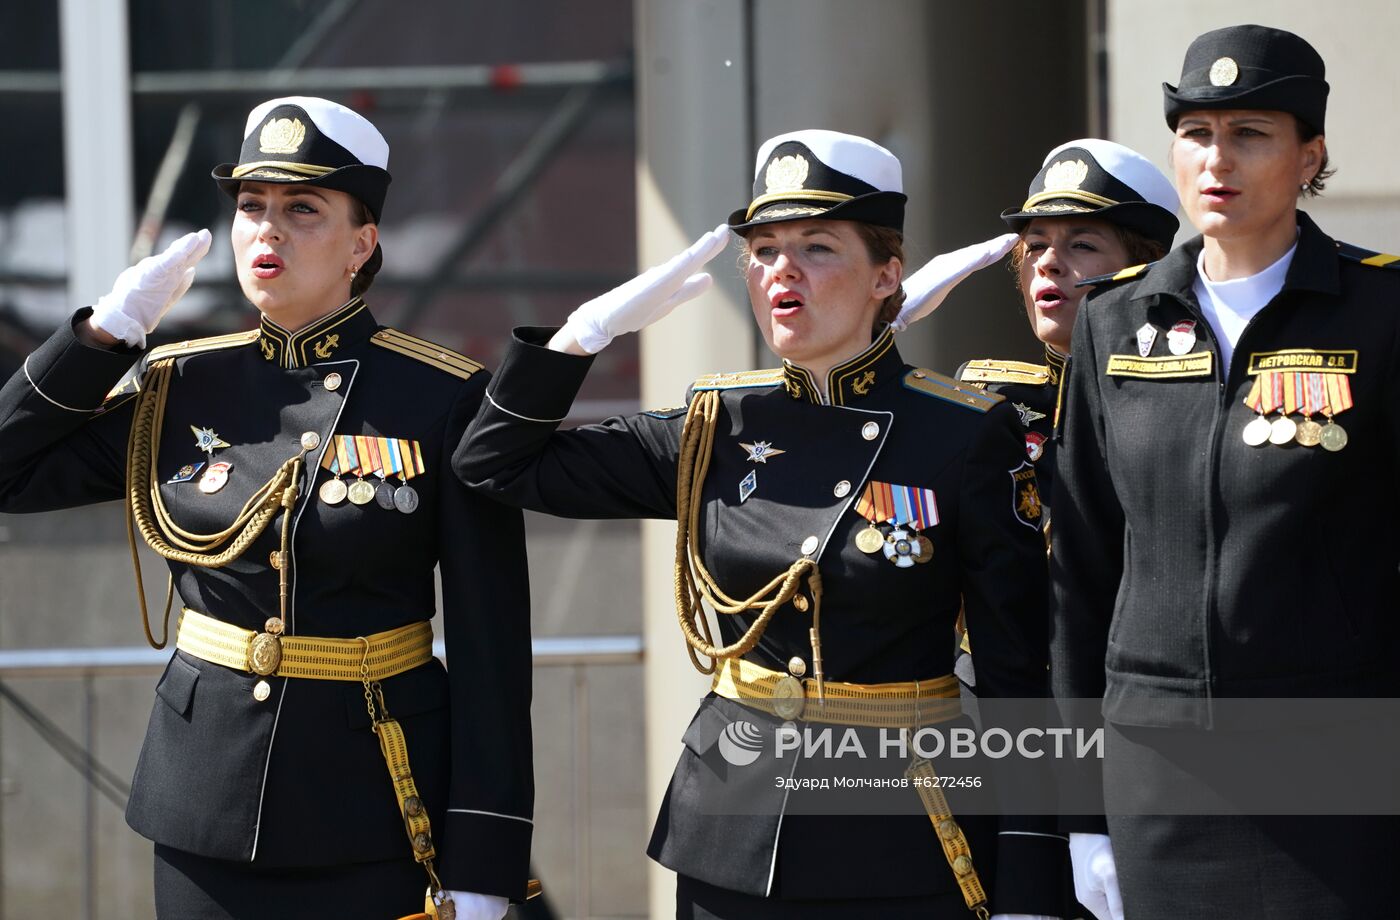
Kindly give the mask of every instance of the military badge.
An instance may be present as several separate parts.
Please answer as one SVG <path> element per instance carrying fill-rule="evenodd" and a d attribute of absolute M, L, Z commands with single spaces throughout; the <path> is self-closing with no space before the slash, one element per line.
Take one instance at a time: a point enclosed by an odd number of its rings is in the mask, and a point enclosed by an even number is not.
<path fill-rule="evenodd" d="M 1174 324 L 1167 334 L 1167 340 L 1170 353 L 1177 356 L 1188 354 L 1194 349 L 1196 343 L 1195 320 L 1183 320 Z"/>
<path fill-rule="evenodd" d="M 1030 461 L 1035 462 L 1039 460 L 1044 454 L 1044 445 L 1046 441 L 1046 436 L 1040 433 L 1029 431 L 1025 433 L 1025 441 L 1027 454 Z"/>
<path fill-rule="evenodd" d="M 198 482 L 198 489 L 205 494 L 213 494 L 218 492 L 227 484 L 232 464 L 225 462 L 218 462 L 210 465 Z"/>
<path fill-rule="evenodd" d="M 871 525 L 858 533 L 855 540 L 857 548 L 868 555 L 882 550 L 885 558 L 901 568 L 930 561 L 933 553 L 933 542 L 917 532 L 936 525 L 940 520 L 934 490 L 870 481 L 853 509 Z M 893 528 L 886 537 L 877 524 L 888 524 Z"/>
<path fill-rule="evenodd" d="M 168 480 L 168 484 L 184 483 L 192 480 L 206 464 L 203 462 L 192 464 L 186 464 Z"/>
<path fill-rule="evenodd" d="M 1028 462 L 1008 471 L 1012 484 L 1012 492 L 1011 501 L 1013 514 L 1018 521 L 1035 530 L 1040 529 L 1043 512 L 1034 467 Z"/>
<path fill-rule="evenodd" d="M 1025 428 L 1029 428 L 1033 422 L 1046 418 L 1046 414 L 1035 410 L 1023 403 L 1013 403 L 1013 407 L 1019 416 L 1021 423 Z"/>
<path fill-rule="evenodd" d="M 756 441 L 750 444 L 741 442 L 739 446 L 748 452 L 747 459 L 752 462 L 766 464 L 767 460 L 778 455 L 785 453 L 785 450 L 774 448 L 770 442 L 764 441 Z"/>
<path fill-rule="evenodd" d="M 1145 324 L 1138 329 L 1136 335 L 1138 352 L 1141 357 L 1145 358 L 1150 355 L 1158 333 L 1157 329 L 1150 324 Z"/>
<path fill-rule="evenodd" d="M 742 505 L 753 493 L 756 489 L 757 482 L 755 470 L 750 470 L 746 476 L 741 480 L 739 488 L 739 500 Z"/>

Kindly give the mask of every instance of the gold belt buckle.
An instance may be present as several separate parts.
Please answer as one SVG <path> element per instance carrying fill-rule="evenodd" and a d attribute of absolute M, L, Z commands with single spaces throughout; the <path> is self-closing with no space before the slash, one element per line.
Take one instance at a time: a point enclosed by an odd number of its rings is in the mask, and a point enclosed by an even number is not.
<path fill-rule="evenodd" d="M 269 617 L 265 623 L 264 632 L 256 634 L 250 641 L 248 652 L 248 669 L 259 676 L 268 676 L 274 674 L 280 666 L 282 658 L 281 636 L 284 629 L 283 621 L 278 617 Z"/>

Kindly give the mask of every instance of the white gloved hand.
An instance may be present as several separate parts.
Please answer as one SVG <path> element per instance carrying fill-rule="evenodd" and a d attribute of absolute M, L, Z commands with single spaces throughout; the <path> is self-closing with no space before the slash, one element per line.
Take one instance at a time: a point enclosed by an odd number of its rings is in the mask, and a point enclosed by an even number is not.
<path fill-rule="evenodd" d="M 126 269 L 117 277 L 111 292 L 100 298 L 94 306 L 90 322 L 98 328 L 133 347 L 144 347 L 147 334 L 155 329 L 160 320 L 189 288 L 195 277 L 194 265 L 209 251 L 212 239 L 209 229 L 205 229 L 180 237 L 162 253 L 148 257 Z"/>
<path fill-rule="evenodd" d="M 444 891 L 453 899 L 456 920 L 502 920 L 510 906 L 509 899 L 504 897 L 460 891 Z"/>
<path fill-rule="evenodd" d="M 585 352 L 596 355 L 618 335 L 637 331 L 664 317 L 677 306 L 703 293 L 712 283 L 712 276 L 699 270 L 727 247 L 730 231 L 727 225 L 722 224 L 701 237 L 682 253 L 575 309 L 566 322 L 563 331 L 569 333 Z"/>
<path fill-rule="evenodd" d="M 954 287 L 972 273 L 1000 260 L 1019 240 L 1019 234 L 1008 233 L 987 241 L 975 244 L 935 257 L 903 282 L 906 299 L 898 315 L 891 325 L 895 332 L 902 331 L 935 310 Z"/>
<path fill-rule="evenodd" d="M 1115 862 L 1108 834 L 1070 833 L 1069 844 L 1076 899 L 1100 920 L 1123 920 L 1123 909 L 1116 871 Z"/>

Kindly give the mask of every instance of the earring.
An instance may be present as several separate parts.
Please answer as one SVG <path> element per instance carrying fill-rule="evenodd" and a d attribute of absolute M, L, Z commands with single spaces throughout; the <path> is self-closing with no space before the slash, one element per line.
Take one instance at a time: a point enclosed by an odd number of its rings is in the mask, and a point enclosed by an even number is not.
<path fill-rule="evenodd" d="M 1310 182 L 1302 182 L 1299 186 L 1299 191 L 1304 192 L 1308 191 L 1310 187 Z"/>
<path fill-rule="evenodd" d="M 356 278 L 359 268 L 356 266 L 351 266 L 350 273 L 352 280 Z"/>

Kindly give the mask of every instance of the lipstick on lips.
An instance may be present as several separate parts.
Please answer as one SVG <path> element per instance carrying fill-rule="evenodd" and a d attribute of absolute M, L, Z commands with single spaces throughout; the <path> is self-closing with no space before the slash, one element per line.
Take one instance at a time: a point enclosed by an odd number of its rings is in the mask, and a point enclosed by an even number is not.
<path fill-rule="evenodd" d="M 805 305 L 805 301 L 800 295 L 790 291 L 775 291 L 770 294 L 770 306 L 773 314 L 780 317 L 792 316 Z"/>
<path fill-rule="evenodd" d="M 255 277 L 266 280 L 277 277 L 285 270 L 285 263 L 276 253 L 266 252 L 254 256 L 251 261 L 252 272 Z"/>

